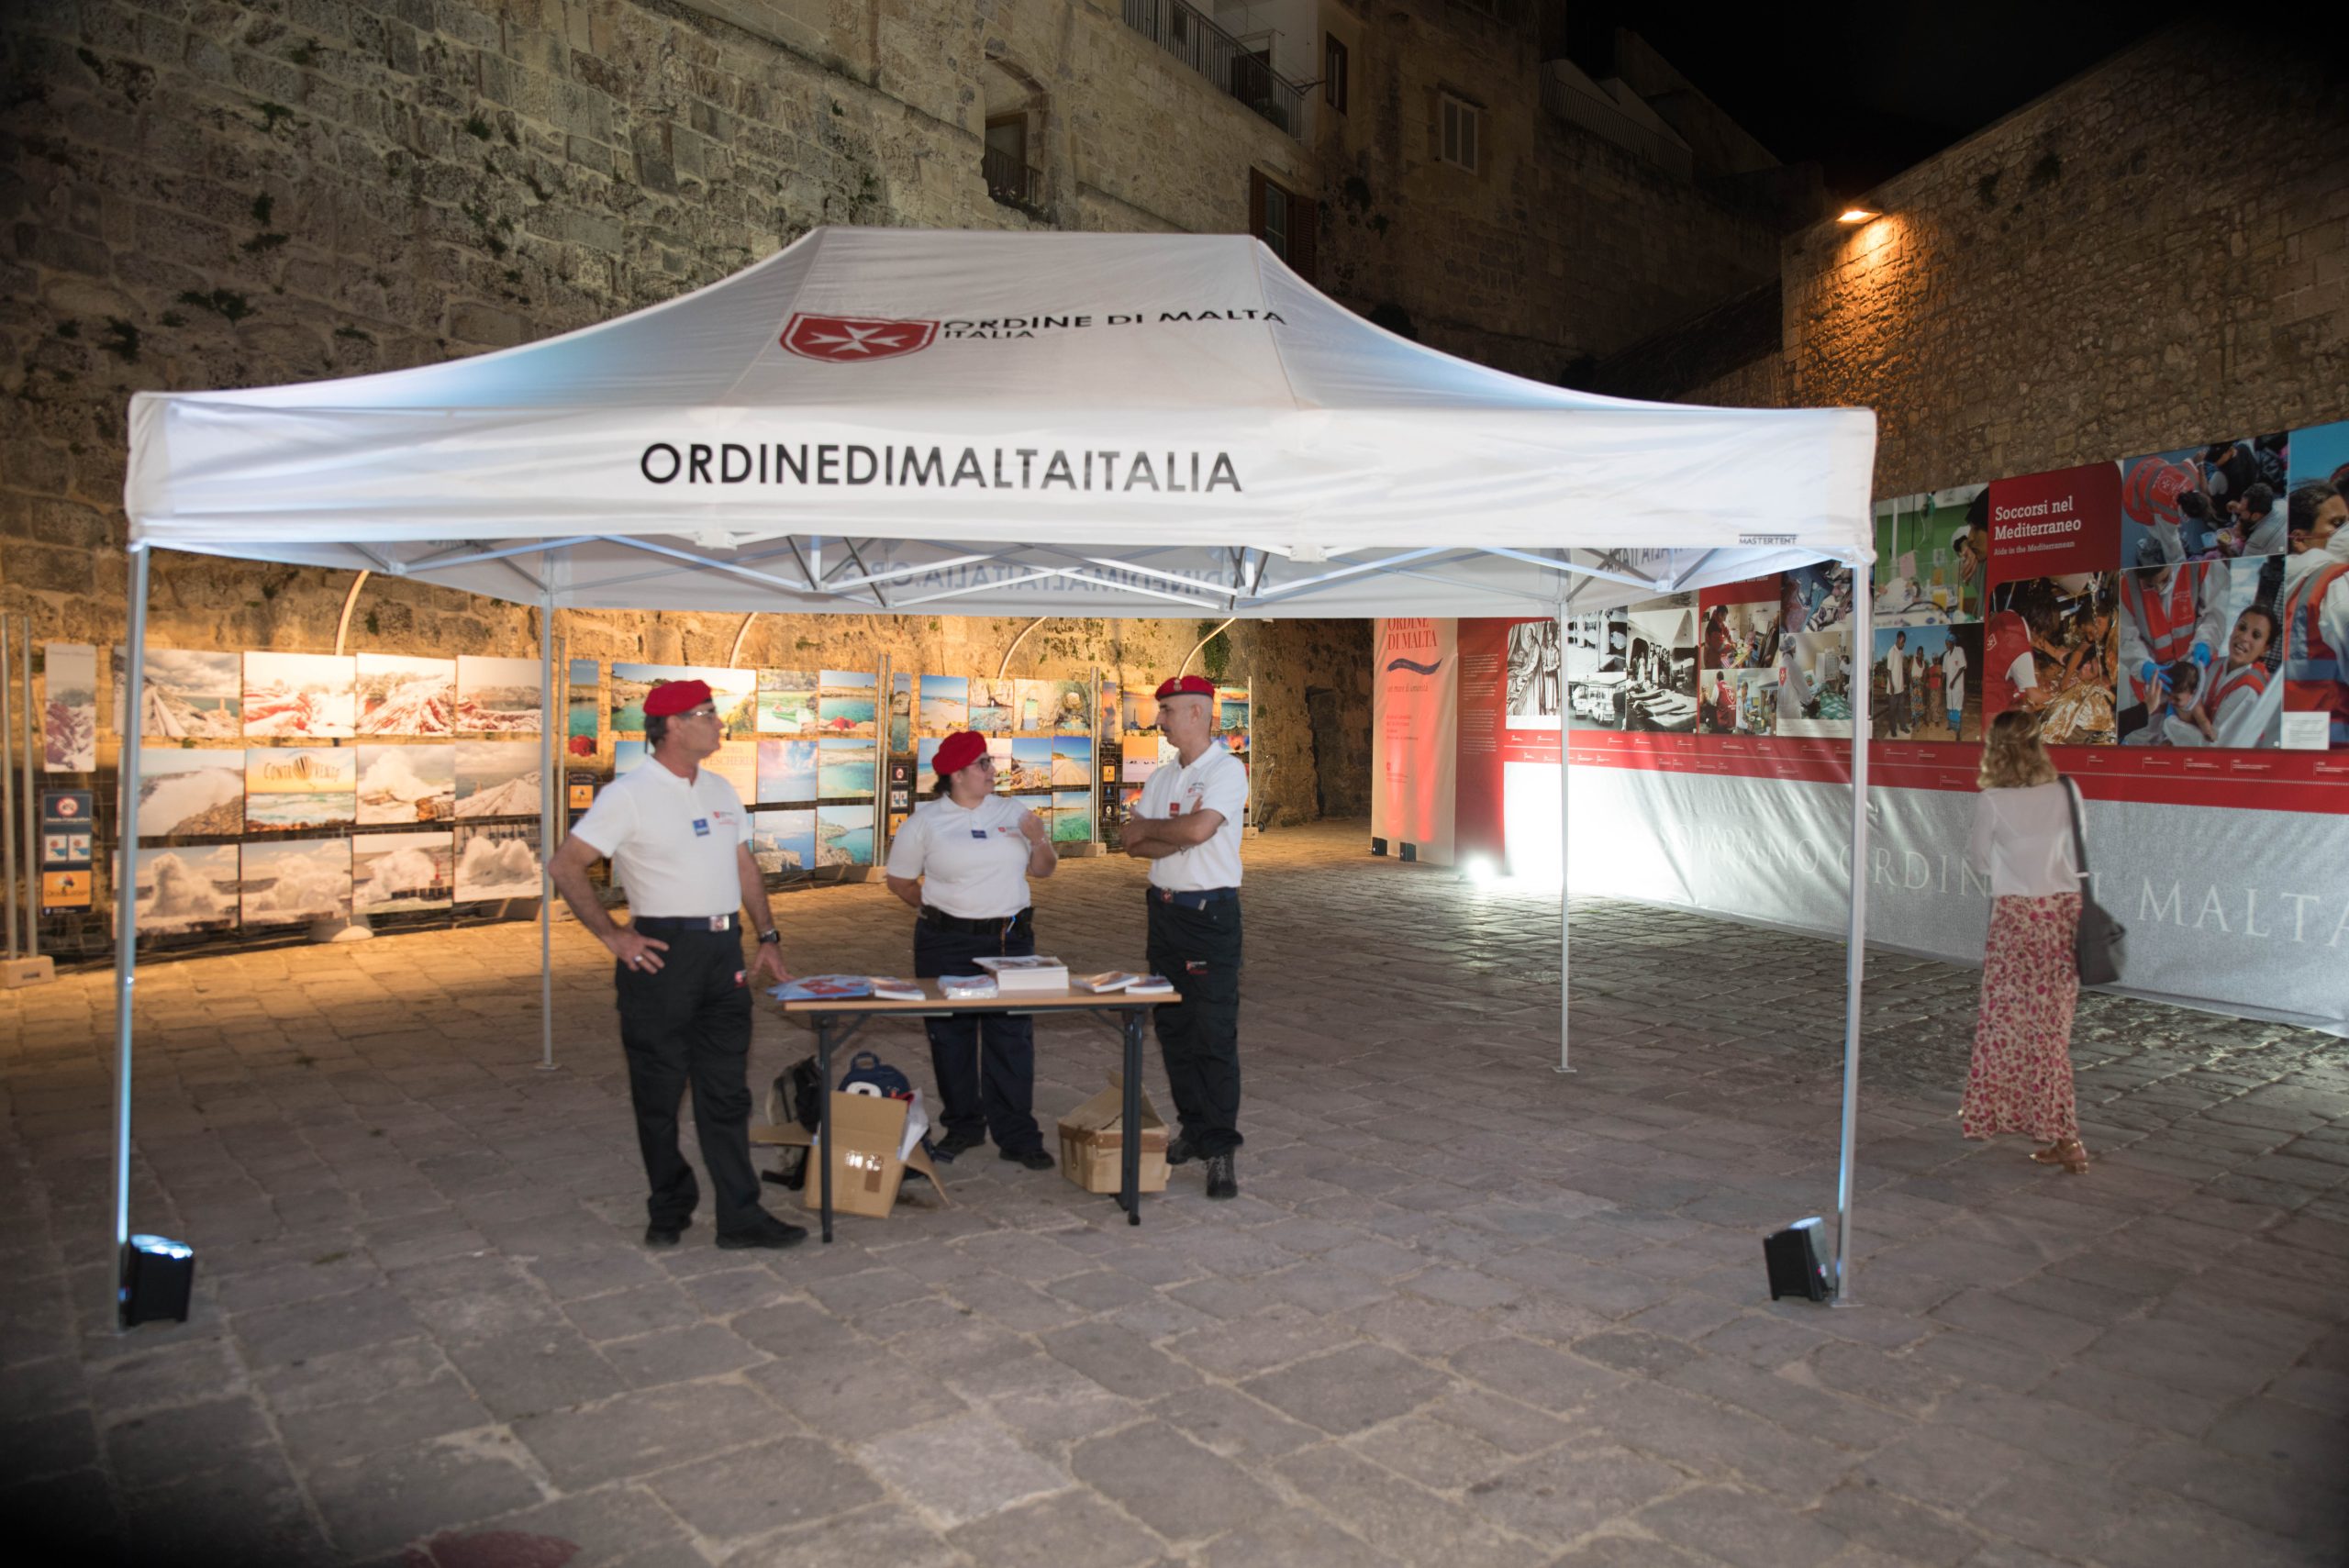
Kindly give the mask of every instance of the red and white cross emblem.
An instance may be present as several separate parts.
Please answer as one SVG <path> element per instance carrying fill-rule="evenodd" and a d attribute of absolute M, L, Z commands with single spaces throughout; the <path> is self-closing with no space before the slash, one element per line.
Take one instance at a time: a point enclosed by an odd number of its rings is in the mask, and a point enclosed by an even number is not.
<path fill-rule="evenodd" d="M 781 345 L 795 354 L 810 359 L 836 362 L 859 362 L 897 356 L 924 349 L 933 341 L 937 329 L 936 322 L 874 319 L 795 314 L 781 337 Z"/>

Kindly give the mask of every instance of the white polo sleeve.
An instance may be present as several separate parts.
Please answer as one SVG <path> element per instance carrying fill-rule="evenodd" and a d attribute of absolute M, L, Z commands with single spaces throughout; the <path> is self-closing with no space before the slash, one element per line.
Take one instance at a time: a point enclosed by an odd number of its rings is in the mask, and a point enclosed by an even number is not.
<path fill-rule="evenodd" d="M 923 874 L 930 823 L 935 813 L 918 808 L 909 817 L 891 843 L 885 864 L 886 875 L 907 880 L 918 879 Z"/>
<path fill-rule="evenodd" d="M 1213 770 L 1202 791 L 1199 809 L 1218 812 L 1226 824 L 1244 825 L 1249 792 L 1247 770 L 1235 759 L 1228 759 L 1226 764 Z"/>
<path fill-rule="evenodd" d="M 619 787 L 617 781 L 599 792 L 589 809 L 569 831 L 607 859 L 634 833 L 637 824 L 635 791 Z"/>

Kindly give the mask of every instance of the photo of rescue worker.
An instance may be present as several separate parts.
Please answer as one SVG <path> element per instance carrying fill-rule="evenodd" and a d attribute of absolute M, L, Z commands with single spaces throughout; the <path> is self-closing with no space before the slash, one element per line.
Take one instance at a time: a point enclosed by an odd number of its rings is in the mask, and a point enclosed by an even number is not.
<path fill-rule="evenodd" d="M 1882 501 L 1876 507 L 1876 562 L 1874 619 L 1879 627 L 1920 626 L 1976 621 L 1981 616 L 1987 553 L 1987 485 L 1976 484 Z"/>
<path fill-rule="evenodd" d="M 2087 573 L 1998 584 L 1989 594 L 1990 615 L 1985 625 L 1984 719 L 2020 707 L 2042 715 L 2042 734 L 2050 745 L 2110 744 L 2118 738 L 2115 691 L 2119 651 L 2117 573 Z"/>

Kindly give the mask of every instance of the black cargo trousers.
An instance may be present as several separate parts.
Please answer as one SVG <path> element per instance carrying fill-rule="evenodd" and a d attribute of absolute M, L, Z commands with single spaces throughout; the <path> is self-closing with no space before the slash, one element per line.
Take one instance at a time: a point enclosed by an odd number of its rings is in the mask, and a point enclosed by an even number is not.
<path fill-rule="evenodd" d="M 1202 1158 L 1236 1150 L 1244 1141 L 1236 1126 L 1241 1092 L 1237 1035 L 1243 929 L 1237 888 L 1168 895 L 1153 886 L 1146 891 L 1148 917 L 1147 956 L 1151 970 L 1166 977 L 1180 994 L 1180 1002 L 1156 1007 L 1153 1018 L 1182 1136 Z"/>
<path fill-rule="evenodd" d="M 655 1226 L 680 1227 L 691 1217 L 699 1196 L 696 1174 L 680 1151 L 678 1121 L 681 1100 L 690 1085 L 699 1149 L 715 1190 L 717 1228 L 720 1233 L 753 1229 L 762 1222 L 761 1194 L 747 1140 L 751 1099 L 746 1078 L 752 1028 L 751 999 L 738 919 L 722 930 L 708 930 L 707 922 L 646 918 L 635 921 L 632 929 L 668 944 L 659 971 L 637 971 L 615 962 L 618 1008 L 640 1147 L 649 1183 L 648 1218 Z"/>

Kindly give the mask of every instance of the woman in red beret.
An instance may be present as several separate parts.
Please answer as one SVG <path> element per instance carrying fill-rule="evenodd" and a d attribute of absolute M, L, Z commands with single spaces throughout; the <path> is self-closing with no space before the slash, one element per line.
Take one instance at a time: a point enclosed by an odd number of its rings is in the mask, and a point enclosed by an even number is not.
<path fill-rule="evenodd" d="M 1051 876 L 1058 857 L 1042 822 L 1033 812 L 994 792 L 994 762 L 984 737 L 966 729 L 943 739 L 934 755 L 934 796 L 916 810 L 892 842 L 885 873 L 888 888 L 918 912 L 914 948 L 915 973 L 922 977 L 976 973 L 974 959 L 985 956 L 1032 956 L 1035 949 L 1027 879 Z M 1001 1158 L 1041 1172 L 1055 1166 L 1033 1115 L 1033 1033 L 1030 1018 L 990 1014 L 929 1019 L 928 1029 L 945 1136 L 932 1146 L 932 1157 L 949 1161 L 993 1137 Z"/>

